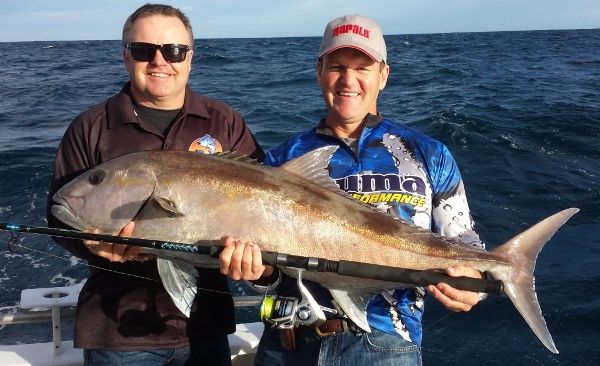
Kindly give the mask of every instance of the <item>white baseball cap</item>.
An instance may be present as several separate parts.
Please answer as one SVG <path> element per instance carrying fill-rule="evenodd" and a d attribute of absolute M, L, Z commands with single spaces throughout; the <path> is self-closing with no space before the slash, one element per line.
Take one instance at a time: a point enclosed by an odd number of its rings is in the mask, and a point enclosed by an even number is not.
<path fill-rule="evenodd" d="M 387 52 L 385 43 L 380 25 L 376 21 L 361 15 L 354 14 L 340 17 L 333 20 L 328 23 L 323 36 L 319 52 L 319 58 L 323 57 L 335 50 L 347 47 L 356 49 L 364 53 L 376 62 L 387 62 Z"/>

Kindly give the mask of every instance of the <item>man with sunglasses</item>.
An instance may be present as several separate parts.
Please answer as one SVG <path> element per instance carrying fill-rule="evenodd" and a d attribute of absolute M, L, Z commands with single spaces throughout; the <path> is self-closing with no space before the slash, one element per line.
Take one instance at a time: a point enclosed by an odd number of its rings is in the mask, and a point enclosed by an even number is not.
<path fill-rule="evenodd" d="M 186 150 L 208 152 L 233 151 L 262 160 L 263 152 L 248 129 L 242 116 L 225 104 L 196 94 L 187 85 L 192 64 L 193 36 L 189 19 L 177 9 L 167 5 L 147 4 L 136 10 L 126 21 L 123 31 L 123 58 L 130 80 L 119 93 L 82 113 L 70 125 L 58 149 L 54 169 L 54 178 L 49 191 L 49 208 L 54 193 L 65 184 L 83 172 L 107 160 L 132 152 L 148 150 Z M 176 308 L 159 279 L 154 258 L 141 254 L 139 248 L 106 243 L 59 240 L 60 244 L 75 255 L 88 261 L 91 273 L 80 294 L 75 324 L 75 347 L 84 348 L 85 365 L 181 365 L 185 364 L 229 365 L 231 361 L 227 335 L 235 331 L 233 302 L 224 276 L 217 270 L 199 269 L 198 291 L 189 320 Z M 130 223 L 121 231 L 120 235 L 131 235 L 135 224 Z M 48 211 L 49 225 L 60 226 Z"/>

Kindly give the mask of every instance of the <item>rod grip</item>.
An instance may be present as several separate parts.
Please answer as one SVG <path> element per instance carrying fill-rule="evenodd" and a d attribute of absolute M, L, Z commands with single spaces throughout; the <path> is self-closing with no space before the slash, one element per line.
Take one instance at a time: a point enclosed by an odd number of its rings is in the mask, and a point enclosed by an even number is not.
<path fill-rule="evenodd" d="M 343 275 L 387 281 L 423 286 L 428 285 L 434 285 L 441 282 L 446 283 L 451 286 L 458 289 L 467 291 L 500 294 L 503 292 L 503 285 L 502 281 L 494 280 L 479 279 L 467 277 L 450 277 L 443 272 L 405 269 L 394 267 L 348 261 L 339 261 L 338 274 Z"/>

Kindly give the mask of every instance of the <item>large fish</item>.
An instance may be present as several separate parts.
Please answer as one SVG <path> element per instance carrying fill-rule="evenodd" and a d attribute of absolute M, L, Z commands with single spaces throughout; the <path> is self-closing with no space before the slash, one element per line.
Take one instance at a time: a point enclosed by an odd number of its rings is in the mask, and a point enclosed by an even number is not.
<path fill-rule="evenodd" d="M 297 255 L 368 263 L 419 270 L 442 269 L 455 265 L 467 265 L 488 273 L 495 279 L 502 280 L 506 294 L 544 345 L 553 352 L 558 352 L 549 333 L 535 294 L 533 272 L 538 253 L 555 232 L 578 210 L 573 208 L 555 214 L 489 252 L 461 245 L 387 215 L 347 197 L 329 177 L 326 168 L 336 147 L 330 146 L 315 150 L 278 168 L 268 167 L 229 157 L 170 151 L 139 152 L 119 157 L 89 170 L 60 189 L 54 197 L 53 215 L 68 225 L 81 230 L 96 226 L 104 233 L 115 233 L 130 221 L 135 220 L 135 237 L 190 243 L 218 239 L 223 235 L 250 238 L 264 250 Z M 358 326 L 369 331 L 364 310 L 369 299 L 381 290 L 408 285 L 389 282 L 346 277 L 335 274 L 304 272 L 303 277 L 321 284 L 329 289 L 338 304 Z M 215 265 L 215 259 L 205 256 L 158 251 L 158 269 L 165 287 L 180 310 L 187 315 L 196 292 L 194 266 Z"/>

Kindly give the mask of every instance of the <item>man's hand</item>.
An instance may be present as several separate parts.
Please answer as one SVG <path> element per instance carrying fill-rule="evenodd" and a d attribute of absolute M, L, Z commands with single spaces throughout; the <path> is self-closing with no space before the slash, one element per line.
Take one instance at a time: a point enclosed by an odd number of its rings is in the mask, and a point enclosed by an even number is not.
<path fill-rule="evenodd" d="M 133 261 L 144 262 L 154 257 L 148 254 L 142 253 L 143 249 L 144 248 L 132 246 L 87 240 L 82 241 L 86 247 L 94 254 L 113 262 L 118 262 Z M 119 232 L 118 236 L 129 237 L 131 236 L 135 226 L 135 222 L 131 221 Z M 100 233 L 99 228 L 92 228 L 86 231 L 96 234 Z"/>
<path fill-rule="evenodd" d="M 434 286 L 430 284 L 427 288 L 430 293 L 448 309 L 457 312 L 463 311 L 465 312 L 470 311 L 472 307 L 478 303 L 479 299 L 479 293 L 456 289 L 445 283 L 440 283 Z M 454 277 L 458 277 L 462 276 L 476 278 L 482 278 L 481 273 L 472 267 L 458 265 L 453 267 L 449 267 L 446 271 L 449 276 Z"/>
<path fill-rule="evenodd" d="M 268 276 L 272 274 L 274 270 L 272 266 L 266 266 L 262 264 L 262 258 L 260 248 L 249 240 L 234 239 L 228 236 L 222 236 L 221 243 L 224 248 L 219 257 L 220 263 L 220 272 L 230 277 L 234 280 L 256 280 L 263 276 Z"/>

